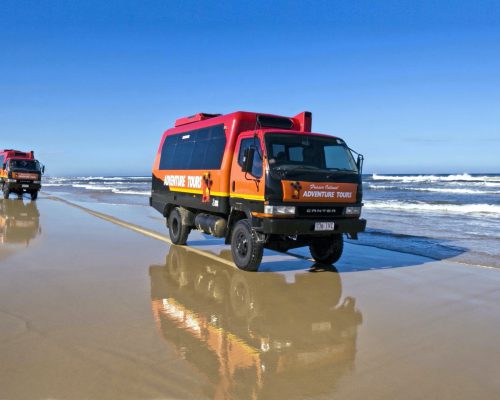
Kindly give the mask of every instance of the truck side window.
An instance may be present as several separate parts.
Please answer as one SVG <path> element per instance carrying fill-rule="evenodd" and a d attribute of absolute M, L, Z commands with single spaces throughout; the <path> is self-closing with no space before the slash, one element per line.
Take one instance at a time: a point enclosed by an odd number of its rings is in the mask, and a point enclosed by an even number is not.
<path fill-rule="evenodd" d="M 223 124 L 190 131 L 166 137 L 161 151 L 160 170 L 178 170 L 189 169 L 193 170 L 214 169 L 219 169 L 221 165 L 226 143 L 226 136 Z"/>
<path fill-rule="evenodd" d="M 4 168 L 3 167 L 4 157 L 3 155 L 1 156 L 0 157 L 0 169 Z"/>
<path fill-rule="evenodd" d="M 243 161 L 245 150 L 248 148 L 253 147 L 257 150 L 254 153 L 253 167 L 252 168 L 251 174 L 257 178 L 260 178 L 262 175 L 262 157 L 261 159 L 262 151 L 260 141 L 253 138 L 249 138 L 241 140 L 240 149 L 238 155 L 238 163 L 241 167 L 243 165 Z"/>

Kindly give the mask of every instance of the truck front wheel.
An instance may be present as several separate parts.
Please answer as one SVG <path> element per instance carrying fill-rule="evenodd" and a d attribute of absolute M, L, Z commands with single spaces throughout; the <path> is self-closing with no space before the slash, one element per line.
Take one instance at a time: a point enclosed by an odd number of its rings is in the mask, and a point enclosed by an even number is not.
<path fill-rule="evenodd" d="M 243 270 L 250 271 L 257 271 L 263 256 L 263 244 L 258 242 L 256 234 L 252 230 L 249 222 L 246 218 L 237 222 L 232 230 L 231 241 L 231 248 L 233 259 L 237 267 Z"/>
<path fill-rule="evenodd" d="M 31 200 L 36 200 L 38 196 L 38 191 L 34 191 L 30 193 L 31 197 Z"/>
<path fill-rule="evenodd" d="M 171 212 L 169 216 L 168 221 L 169 232 L 170 238 L 174 244 L 180 245 L 184 245 L 187 241 L 188 236 L 190 232 L 190 228 L 183 224 L 180 212 L 176 206 Z"/>
<path fill-rule="evenodd" d="M 314 260 L 319 263 L 326 264 L 332 264 L 339 260 L 342 254 L 343 250 L 343 236 L 340 234 L 336 234 L 336 235 L 314 239 L 314 240 L 309 247 L 311 254 Z"/>

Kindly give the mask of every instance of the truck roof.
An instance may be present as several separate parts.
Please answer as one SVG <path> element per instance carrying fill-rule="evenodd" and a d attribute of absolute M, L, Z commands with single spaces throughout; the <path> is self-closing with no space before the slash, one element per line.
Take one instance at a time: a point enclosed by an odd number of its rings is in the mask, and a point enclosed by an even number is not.
<path fill-rule="evenodd" d="M 3 155 L 5 159 L 13 158 L 24 159 L 35 159 L 34 155 L 34 151 L 25 152 L 17 150 L 11 149 L 3 149 L 5 150 L 0 150 L 0 155 Z"/>
<path fill-rule="evenodd" d="M 170 134 L 179 133 L 189 130 L 199 129 L 220 124 L 231 126 L 238 124 L 238 131 L 272 128 L 277 129 L 293 130 L 303 132 L 311 132 L 312 116 L 310 112 L 306 111 L 291 117 L 262 113 L 243 111 L 238 111 L 224 115 L 218 114 L 199 113 L 191 116 L 180 118 L 175 121 L 174 127 L 167 130 L 166 133 Z"/>

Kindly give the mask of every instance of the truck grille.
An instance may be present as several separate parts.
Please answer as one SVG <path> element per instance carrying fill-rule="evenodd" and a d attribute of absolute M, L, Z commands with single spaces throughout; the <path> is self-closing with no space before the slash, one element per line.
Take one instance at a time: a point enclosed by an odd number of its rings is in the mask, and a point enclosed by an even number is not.
<path fill-rule="evenodd" d="M 343 215 L 343 207 L 319 206 L 299 206 L 297 211 L 298 217 L 309 218 L 335 218 Z"/>

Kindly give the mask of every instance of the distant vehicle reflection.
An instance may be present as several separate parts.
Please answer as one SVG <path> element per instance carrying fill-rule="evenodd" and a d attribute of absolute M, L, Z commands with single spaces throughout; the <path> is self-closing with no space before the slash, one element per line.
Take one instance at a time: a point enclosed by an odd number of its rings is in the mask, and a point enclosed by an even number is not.
<path fill-rule="evenodd" d="M 356 351 L 357 329 L 362 322 L 362 314 L 356 309 L 354 297 L 345 297 L 342 301 L 342 285 L 340 276 L 336 271 L 316 272 L 322 267 L 316 266 L 310 271 L 293 274 L 267 273 L 258 274 L 245 272 L 176 246 L 172 246 L 164 266 L 150 266 L 152 307 L 154 316 L 161 335 L 176 347 L 182 357 L 192 363 L 210 382 L 206 395 L 214 399 L 300 398 L 333 391 L 338 380 L 353 367 Z"/>
<path fill-rule="evenodd" d="M 41 231 L 39 219 L 40 214 L 37 207 L 36 202 L 29 202 L 25 203 L 21 200 L 16 200 L 4 199 L 0 201 L 0 244 L 22 244 L 29 245 L 29 242 L 37 236 Z"/>

